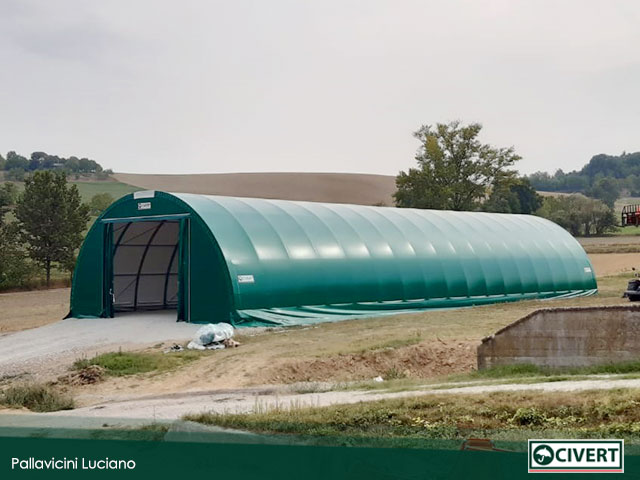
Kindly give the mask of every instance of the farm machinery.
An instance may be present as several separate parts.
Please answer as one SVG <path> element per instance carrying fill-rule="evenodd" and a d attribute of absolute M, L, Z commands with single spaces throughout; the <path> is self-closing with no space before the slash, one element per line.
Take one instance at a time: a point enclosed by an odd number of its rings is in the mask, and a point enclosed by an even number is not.
<path fill-rule="evenodd" d="M 628 281 L 627 289 L 623 294 L 623 298 L 629 298 L 630 301 L 640 301 L 640 280 L 639 275 L 635 268 L 636 267 L 632 267 L 632 271 L 634 272 L 634 278 Z"/>
<path fill-rule="evenodd" d="M 636 227 L 640 225 L 640 205 L 636 204 L 623 206 L 621 217 L 621 227 L 630 226 L 636 226 Z"/>
<path fill-rule="evenodd" d="M 630 226 L 640 226 L 640 205 L 636 204 L 632 204 L 623 206 L 621 217 L 621 227 Z M 640 276 L 636 269 L 632 268 L 634 275 L 633 279 L 629 280 L 626 291 L 623 294 L 623 298 L 629 298 L 630 301 L 640 301 Z"/>

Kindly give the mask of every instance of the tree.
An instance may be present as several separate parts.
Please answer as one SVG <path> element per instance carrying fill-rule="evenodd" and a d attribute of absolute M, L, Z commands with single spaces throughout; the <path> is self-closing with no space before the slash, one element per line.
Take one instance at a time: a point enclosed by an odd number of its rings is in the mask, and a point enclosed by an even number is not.
<path fill-rule="evenodd" d="M 27 284 L 27 281 L 32 278 L 35 272 L 32 265 L 27 261 L 26 254 L 20 243 L 18 230 L 15 222 L 8 222 L 0 221 L 0 290 L 8 288 L 22 287 Z"/>
<path fill-rule="evenodd" d="M 67 159 L 56 155 L 50 155 L 42 151 L 38 151 L 32 152 L 29 158 L 22 156 L 13 151 L 8 152 L 6 160 L 0 156 L 0 170 L 5 170 L 18 169 L 31 172 L 39 170 L 48 170 L 59 169 L 78 174 L 99 174 L 103 173 L 103 168 L 100 164 L 93 160 L 86 158 L 79 159 L 73 155 Z M 105 175 L 107 176 L 114 172 L 110 170 Z"/>
<path fill-rule="evenodd" d="M 6 172 L 5 177 L 6 180 L 15 181 L 20 181 L 18 182 L 24 181 L 24 180 L 26 173 L 24 169 L 17 167 L 13 168 L 12 168 Z"/>
<path fill-rule="evenodd" d="M 396 178 L 397 191 L 394 195 L 396 206 L 403 207 L 461 210 L 475 210 L 486 196 L 488 188 L 493 184 L 496 177 L 505 173 L 520 158 L 512 148 L 495 148 L 480 142 L 477 138 L 483 126 L 477 123 L 463 125 L 458 120 L 447 124 L 438 124 L 434 127 L 430 126 L 423 126 L 413 135 L 422 143 L 416 157 L 418 167 L 399 174 Z"/>
<path fill-rule="evenodd" d="M 76 185 L 68 185 L 65 174 L 39 170 L 25 180 L 25 189 L 18 202 L 16 209 L 16 215 L 20 228 L 20 238 L 27 246 L 30 258 L 45 269 L 47 286 L 50 285 L 51 268 L 55 262 L 65 269 L 72 270 L 75 257 L 75 251 L 81 244 L 84 230 L 89 219 L 89 207 L 82 202 Z"/>
<path fill-rule="evenodd" d="M 33 275 L 33 269 L 26 260 L 26 256 L 19 242 L 18 230 L 15 223 L 5 222 L 4 216 L 15 203 L 18 191 L 14 183 L 4 183 L 0 188 L 0 289 L 23 286 L 28 279 Z"/>
<path fill-rule="evenodd" d="M 633 179 L 629 182 L 630 177 L 637 177 L 640 173 L 640 152 L 630 153 L 623 152 L 620 156 L 615 156 L 600 154 L 592 157 L 590 161 L 580 170 L 566 173 L 559 169 L 553 176 L 542 172 L 536 172 L 528 177 L 534 187 L 539 190 L 570 192 L 581 192 L 593 197 L 592 189 L 597 188 L 598 179 L 607 178 L 616 181 L 618 190 L 629 189 L 632 193 L 639 192 L 638 186 Z M 607 203 L 611 203 L 607 198 L 599 197 Z"/>
<path fill-rule="evenodd" d="M 19 168 L 23 170 L 27 170 L 29 166 L 29 162 L 24 156 L 18 155 L 15 151 L 11 151 L 7 153 L 5 165 L 5 170 L 10 170 L 15 168 Z"/>
<path fill-rule="evenodd" d="M 611 208 L 614 208 L 615 202 L 620 197 L 620 188 L 617 180 L 609 177 L 602 177 L 595 181 L 591 189 L 587 192 L 590 197 L 602 200 L 605 204 Z"/>
<path fill-rule="evenodd" d="M 79 160 L 77 157 L 73 156 L 67 159 L 65 163 L 65 168 L 69 170 L 69 171 L 73 173 L 77 173 L 79 170 Z"/>
<path fill-rule="evenodd" d="M 14 205 L 17 199 L 18 195 L 18 190 L 15 184 L 10 182 L 7 182 L 0 185 L 0 225 L 4 220 L 4 216 L 10 207 Z"/>
<path fill-rule="evenodd" d="M 484 211 L 503 213 L 532 214 L 536 212 L 543 204 L 543 198 L 536 191 L 526 177 L 519 178 L 511 174 L 509 175 L 502 175 L 496 178 L 489 197 L 482 207 Z"/>
<path fill-rule="evenodd" d="M 94 195 L 91 199 L 89 205 L 92 215 L 98 215 L 108 208 L 114 200 L 113 196 L 106 192 Z"/>
<path fill-rule="evenodd" d="M 617 221 L 617 217 L 612 209 L 604 208 L 601 207 L 596 209 L 592 213 L 592 223 L 595 235 L 602 235 L 608 232 L 614 231 L 617 227 L 616 223 Z"/>
<path fill-rule="evenodd" d="M 538 210 L 537 214 L 553 221 L 567 230 L 574 236 L 580 236 L 601 235 L 616 228 L 616 217 L 612 210 L 602 201 L 586 197 L 580 194 L 574 194 L 555 197 L 545 197 L 543 206 Z"/>
<path fill-rule="evenodd" d="M 37 156 L 38 153 L 44 153 L 42 152 L 34 152 L 31 156 L 30 161 L 29 159 L 28 170 L 33 171 L 37 170 L 41 168 L 44 156 Z"/>
<path fill-rule="evenodd" d="M 521 178 L 511 186 L 511 192 L 517 196 L 519 203 L 520 211 L 516 213 L 528 214 L 533 214 L 543 205 L 543 197 L 537 193 L 537 192 L 526 178 Z"/>

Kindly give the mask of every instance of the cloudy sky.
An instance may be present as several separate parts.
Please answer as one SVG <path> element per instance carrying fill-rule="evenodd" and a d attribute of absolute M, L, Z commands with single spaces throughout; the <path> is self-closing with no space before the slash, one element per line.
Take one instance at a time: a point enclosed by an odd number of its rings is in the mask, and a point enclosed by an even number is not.
<path fill-rule="evenodd" d="M 483 140 L 498 146 L 513 146 L 524 158 L 519 165 L 521 172 L 580 168 L 593 154 L 640 151 L 640 1 L 542 0 L 519 1 L 335 0 L 229 0 L 225 1 L 111 0 L 101 2 L 77 0 L 0 0 L 0 152 L 15 150 L 25 155 L 37 149 L 60 155 L 88 156 L 117 171 L 148 173 L 283 171 L 357 172 L 394 174 L 413 165 L 417 144 L 410 134 L 421 125 L 458 119 L 484 123 Z"/>

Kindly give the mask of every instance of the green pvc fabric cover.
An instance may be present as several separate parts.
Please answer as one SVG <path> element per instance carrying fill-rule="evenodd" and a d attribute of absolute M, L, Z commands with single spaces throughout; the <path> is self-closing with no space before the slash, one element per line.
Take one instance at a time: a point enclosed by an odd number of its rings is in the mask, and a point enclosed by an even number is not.
<path fill-rule="evenodd" d="M 294 325 L 435 308 L 451 308 L 524 299 L 570 297 L 594 294 L 598 289 L 590 260 L 580 245 L 569 233 L 554 223 L 536 216 L 409 209 L 155 192 L 149 209 L 141 213 L 135 206 L 139 201 L 128 195 L 109 208 L 93 227 L 119 218 L 144 217 L 181 214 L 189 217 L 188 258 L 183 269 L 188 287 L 183 301 L 188 303 L 186 320 L 197 322 L 231 321 L 237 325 Z M 71 314 L 104 316 L 104 308 L 79 299 L 93 275 L 82 263 L 102 264 L 88 258 L 83 247 L 74 279 Z M 90 255 L 98 254 L 99 246 L 93 245 Z M 93 242 L 91 232 L 86 242 Z"/>

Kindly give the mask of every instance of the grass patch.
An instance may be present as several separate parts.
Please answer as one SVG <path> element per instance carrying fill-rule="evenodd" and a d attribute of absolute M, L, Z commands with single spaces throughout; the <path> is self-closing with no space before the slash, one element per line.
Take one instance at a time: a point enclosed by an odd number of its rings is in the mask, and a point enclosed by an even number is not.
<path fill-rule="evenodd" d="M 69 410 L 74 408 L 74 402 L 72 398 L 60 392 L 52 386 L 37 384 L 23 384 L 9 387 L 0 394 L 0 404 L 13 408 L 21 408 L 23 407 L 36 412 L 50 412 L 62 410 Z"/>
<path fill-rule="evenodd" d="M 338 406 L 276 408 L 248 414 L 223 414 L 207 413 L 188 415 L 184 419 L 211 425 L 248 430 L 261 433 L 321 436 L 435 438 L 460 440 L 473 436 L 506 438 L 516 441 L 526 440 L 532 433 L 555 437 L 585 437 L 620 436 L 640 442 L 640 390 L 614 390 L 610 391 L 595 391 L 577 395 L 570 393 L 500 392 L 481 395 L 434 395 L 404 399 L 385 400 Z"/>
<path fill-rule="evenodd" d="M 394 350 L 400 348 L 414 345 L 419 343 L 423 340 L 421 334 L 418 330 L 415 335 L 411 337 L 407 338 L 400 338 L 391 340 L 381 343 L 372 345 L 365 348 L 360 349 L 359 353 L 364 353 L 372 351 L 385 350 Z"/>
<path fill-rule="evenodd" d="M 617 227 L 617 228 L 613 233 L 612 231 L 611 236 L 636 236 L 640 235 L 640 227 L 632 226 L 627 226 L 623 227 Z"/>
<path fill-rule="evenodd" d="M 178 352 L 166 354 L 157 352 L 114 352 L 102 354 L 89 359 L 80 359 L 75 361 L 72 368 L 76 370 L 81 370 L 92 365 L 97 365 L 105 369 L 106 374 L 112 376 L 123 376 L 153 372 L 160 373 L 172 370 L 178 368 L 195 360 L 202 357 L 201 352 L 189 351 Z"/>
<path fill-rule="evenodd" d="M 74 181 L 72 177 L 70 179 L 70 183 L 76 185 L 82 198 L 83 202 L 89 202 L 94 195 L 104 193 L 108 193 L 116 200 L 123 196 L 141 189 L 140 188 L 112 180 L 106 181 L 96 181 L 90 182 Z"/>
<path fill-rule="evenodd" d="M 396 369 L 392 368 L 383 376 L 384 382 L 378 382 L 370 380 L 344 383 L 335 385 L 331 390 L 382 390 L 390 392 L 408 391 L 422 389 L 446 389 L 469 385 L 494 385 L 510 383 L 519 384 L 553 382 L 571 380 L 587 380 L 592 379 L 596 376 L 609 375 L 618 375 L 624 378 L 638 378 L 640 374 L 640 360 L 627 362 L 597 365 L 585 367 L 558 368 L 544 367 L 528 364 L 497 366 L 482 370 L 466 373 L 435 377 L 429 379 L 409 378 Z"/>
<path fill-rule="evenodd" d="M 549 377 L 561 376 L 565 378 L 569 376 L 619 374 L 640 373 L 640 361 L 632 361 L 628 362 L 614 363 L 581 367 L 546 367 L 527 364 L 496 366 L 481 370 L 474 371 L 468 374 L 450 376 L 449 380 L 468 380 L 484 378 L 493 379 L 528 377 Z"/>

